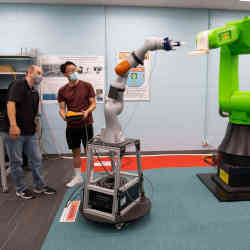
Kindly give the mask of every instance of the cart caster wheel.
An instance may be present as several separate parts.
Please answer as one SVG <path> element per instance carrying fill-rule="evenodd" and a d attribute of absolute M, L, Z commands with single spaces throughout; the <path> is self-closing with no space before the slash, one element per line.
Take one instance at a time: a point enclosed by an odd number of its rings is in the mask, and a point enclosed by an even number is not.
<path fill-rule="evenodd" d="M 115 228 L 118 230 L 122 230 L 124 228 L 125 224 L 126 223 L 117 223 L 116 225 L 115 223 Z"/>

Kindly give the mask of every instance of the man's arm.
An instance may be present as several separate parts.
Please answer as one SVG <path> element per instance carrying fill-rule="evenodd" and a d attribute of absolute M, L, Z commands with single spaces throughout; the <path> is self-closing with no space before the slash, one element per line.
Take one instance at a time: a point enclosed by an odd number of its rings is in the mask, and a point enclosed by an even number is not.
<path fill-rule="evenodd" d="M 17 126 L 16 117 L 16 103 L 12 101 L 8 101 L 7 106 L 7 112 L 10 124 L 10 128 L 9 133 L 12 139 L 17 139 L 19 136 L 21 132 L 19 127 Z"/>
<path fill-rule="evenodd" d="M 89 100 L 91 104 L 90 105 L 88 109 L 84 111 L 83 110 L 84 115 L 84 119 L 85 117 L 86 119 L 90 112 L 94 111 L 92 110 L 95 110 L 96 106 L 96 101 L 95 97 L 90 97 Z"/>
<path fill-rule="evenodd" d="M 59 103 L 60 107 L 59 113 L 63 120 L 65 121 L 66 119 L 65 114 L 66 116 L 66 106 L 65 102 L 61 102 Z"/>
<path fill-rule="evenodd" d="M 96 109 L 96 101 L 95 97 L 90 97 L 92 98 L 89 98 L 90 103 L 91 103 L 88 109 L 86 110 L 89 112 L 91 112 Z"/>

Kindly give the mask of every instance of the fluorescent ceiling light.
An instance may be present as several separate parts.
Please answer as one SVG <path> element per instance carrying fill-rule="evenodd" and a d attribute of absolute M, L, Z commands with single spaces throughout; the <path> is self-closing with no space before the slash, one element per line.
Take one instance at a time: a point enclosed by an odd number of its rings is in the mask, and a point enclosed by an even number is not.
<path fill-rule="evenodd" d="M 246 2 L 250 2 L 250 0 L 241 0 L 239 1 Z"/>

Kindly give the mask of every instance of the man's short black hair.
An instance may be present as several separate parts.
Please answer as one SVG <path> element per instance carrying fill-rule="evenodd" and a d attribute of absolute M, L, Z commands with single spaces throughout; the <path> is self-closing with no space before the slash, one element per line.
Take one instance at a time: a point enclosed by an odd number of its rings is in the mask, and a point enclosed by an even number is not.
<path fill-rule="evenodd" d="M 72 65 L 76 66 L 75 63 L 74 63 L 70 61 L 66 61 L 65 63 L 60 66 L 60 69 L 63 74 L 66 73 L 66 68 L 68 65 Z"/>

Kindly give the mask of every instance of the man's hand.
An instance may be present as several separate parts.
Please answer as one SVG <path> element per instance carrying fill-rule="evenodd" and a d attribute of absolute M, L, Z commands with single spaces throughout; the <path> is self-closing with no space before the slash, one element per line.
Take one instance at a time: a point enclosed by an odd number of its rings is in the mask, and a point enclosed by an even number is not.
<path fill-rule="evenodd" d="M 87 111 L 82 111 L 83 115 L 83 118 L 86 119 L 88 117 L 89 113 L 89 111 L 85 110 Z"/>
<path fill-rule="evenodd" d="M 64 121 L 66 121 L 66 119 L 65 112 L 64 112 L 60 110 L 59 113 L 59 114 Z"/>
<path fill-rule="evenodd" d="M 16 125 L 12 125 L 11 127 L 10 125 L 9 133 L 10 137 L 14 140 L 17 140 L 19 137 L 21 133 L 21 132 L 20 128 Z"/>

